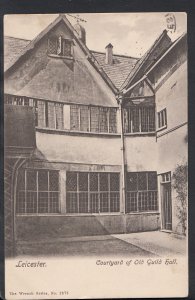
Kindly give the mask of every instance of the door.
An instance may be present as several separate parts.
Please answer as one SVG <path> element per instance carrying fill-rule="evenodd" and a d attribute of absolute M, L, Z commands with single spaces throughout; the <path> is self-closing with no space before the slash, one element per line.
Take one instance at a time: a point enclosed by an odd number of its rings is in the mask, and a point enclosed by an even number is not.
<path fill-rule="evenodd" d="M 167 230 L 172 230 L 172 209 L 171 192 L 171 183 L 163 183 L 162 185 L 161 183 L 162 189 L 162 229 Z"/>

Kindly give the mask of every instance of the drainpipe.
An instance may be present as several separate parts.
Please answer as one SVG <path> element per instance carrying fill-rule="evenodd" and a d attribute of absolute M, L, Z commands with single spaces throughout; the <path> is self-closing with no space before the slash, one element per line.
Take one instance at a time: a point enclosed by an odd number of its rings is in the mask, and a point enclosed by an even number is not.
<path fill-rule="evenodd" d="M 121 148 L 120 146 L 121 152 L 121 162 L 122 180 L 122 200 L 121 211 L 124 215 L 125 213 L 125 201 L 126 197 L 125 180 L 126 176 L 125 175 L 125 151 L 124 138 L 123 121 L 123 112 L 122 108 L 123 100 L 123 96 L 122 94 L 118 94 L 117 97 L 117 101 L 119 105 L 120 118 L 120 122 L 121 140 Z"/>

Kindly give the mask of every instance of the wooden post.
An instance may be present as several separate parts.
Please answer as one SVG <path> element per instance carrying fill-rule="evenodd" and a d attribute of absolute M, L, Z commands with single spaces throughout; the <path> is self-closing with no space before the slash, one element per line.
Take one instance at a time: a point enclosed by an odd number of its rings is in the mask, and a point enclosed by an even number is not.
<path fill-rule="evenodd" d="M 66 212 L 66 170 L 60 170 L 59 175 L 59 195 L 60 209 L 60 213 L 65 214 Z"/>

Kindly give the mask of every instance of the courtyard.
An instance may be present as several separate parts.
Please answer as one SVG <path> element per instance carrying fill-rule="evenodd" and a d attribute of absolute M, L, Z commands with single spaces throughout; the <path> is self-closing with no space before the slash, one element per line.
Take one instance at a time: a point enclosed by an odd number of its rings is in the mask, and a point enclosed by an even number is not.
<path fill-rule="evenodd" d="M 18 241 L 16 244 L 16 256 L 76 256 L 84 256 L 88 257 L 92 256 L 110 256 L 115 257 L 119 256 L 142 257 L 168 256 L 183 255 L 185 254 L 187 247 L 186 238 L 168 233 L 157 231 L 153 231 L 151 232 L 145 232 L 124 234 L 110 235 L 90 236 L 54 239 L 48 240 L 50 239 L 35 241 Z"/>

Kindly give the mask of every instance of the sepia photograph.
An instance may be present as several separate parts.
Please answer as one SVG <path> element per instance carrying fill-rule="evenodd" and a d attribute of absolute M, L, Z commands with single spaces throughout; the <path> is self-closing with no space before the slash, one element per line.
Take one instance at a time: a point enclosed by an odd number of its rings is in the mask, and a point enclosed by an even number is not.
<path fill-rule="evenodd" d="M 22 14 L 4 15 L 4 187 L 6 299 L 52 299 L 104 297 L 158 297 L 158 289 L 161 285 L 160 296 L 187 296 L 188 278 L 188 113 L 187 50 L 187 14 L 183 12 L 129 13 L 98 13 Z M 140 276 L 140 283 L 146 281 L 141 292 L 135 285 L 133 291 L 130 283 L 138 282 Z M 81 265 L 76 271 L 84 278 L 78 280 L 71 267 Z M 49 291 L 55 273 L 58 278 L 53 292 Z M 157 282 L 153 292 L 147 289 L 157 278 L 162 279 Z M 116 293 L 114 285 L 121 282 L 120 294 Z M 92 290 L 98 284 L 103 284 L 101 289 L 93 294 Z M 42 276 L 51 283 L 41 285 Z M 66 276 L 67 287 L 62 289 Z M 76 280 L 75 291 L 71 290 Z"/>

